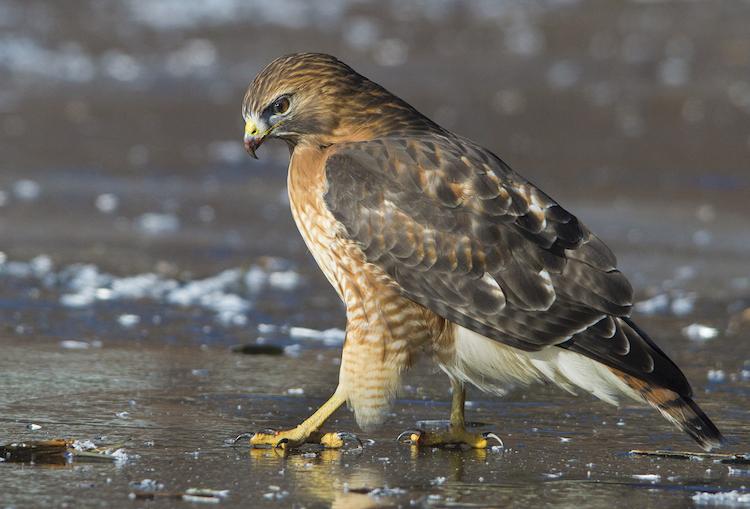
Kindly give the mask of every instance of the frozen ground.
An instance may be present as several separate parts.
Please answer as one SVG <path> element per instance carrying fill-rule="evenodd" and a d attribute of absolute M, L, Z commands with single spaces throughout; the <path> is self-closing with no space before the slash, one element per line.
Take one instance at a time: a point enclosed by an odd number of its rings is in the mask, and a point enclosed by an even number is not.
<path fill-rule="evenodd" d="M 372 432 L 360 432 L 347 410 L 338 411 L 329 429 L 355 431 L 365 440 L 364 450 L 299 452 L 289 456 L 222 443 L 243 431 L 294 426 L 327 398 L 335 387 L 344 323 L 343 308 L 308 253 L 291 220 L 285 193 L 286 148 L 265 144 L 256 163 L 242 151 L 240 105 L 248 82 L 270 59 L 293 50 L 330 51 L 446 126 L 487 146 L 587 223 L 613 249 L 637 293 L 636 319 L 687 373 L 698 401 L 731 440 L 726 453 L 747 453 L 750 379 L 750 5 L 744 2 L 486 1 L 303 1 L 161 0 L 34 2 L 0 0 L 0 403 L 1 443 L 58 438 L 113 445 L 126 441 L 126 461 L 56 465 L 0 462 L 0 504 L 4 507 L 114 507 L 150 504 L 128 498 L 130 493 L 183 492 L 190 487 L 229 491 L 219 504 L 240 507 L 468 507 L 747 506 L 750 466 L 627 455 L 631 449 L 698 450 L 654 412 L 631 404 L 618 408 L 544 387 L 513 391 L 503 400 L 471 392 L 467 418 L 503 437 L 506 451 L 415 451 L 394 441 L 400 432 L 421 422 L 448 418 L 448 381 L 426 362 L 414 370 L 388 424 Z M 163 499 L 159 507 L 184 506 L 186 501 Z"/>

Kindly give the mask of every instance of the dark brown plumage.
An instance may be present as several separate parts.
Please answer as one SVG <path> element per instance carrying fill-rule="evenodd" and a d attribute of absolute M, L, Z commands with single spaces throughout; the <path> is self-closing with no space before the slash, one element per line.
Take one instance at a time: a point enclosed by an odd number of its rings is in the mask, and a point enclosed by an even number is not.
<path fill-rule="evenodd" d="M 422 352 L 432 356 L 452 380 L 454 391 L 463 393 L 465 382 L 499 393 L 507 386 L 548 380 L 570 390 L 581 388 L 613 404 L 622 395 L 650 403 L 707 449 L 721 445 L 721 434 L 691 399 L 691 387 L 679 369 L 629 318 L 634 298 L 630 284 L 616 268 L 616 257 L 586 226 L 482 146 L 448 132 L 393 95 L 329 55 L 297 54 L 281 57 L 267 66 L 250 85 L 243 108 L 246 124 L 245 146 L 252 156 L 266 137 L 285 139 L 291 151 L 289 190 L 293 215 L 313 255 L 346 304 L 348 324 L 339 386 L 329 406 L 335 409 L 346 400 L 353 407 L 361 426 L 383 422 L 388 402 L 400 384 L 400 375 Z M 455 399 L 450 434 L 419 439 L 424 443 L 438 443 L 456 438 L 481 448 L 487 443 L 470 437 L 463 428 L 463 400 Z M 317 431 L 330 413 L 330 407 L 284 437 L 299 444 L 313 428 Z M 280 439 L 263 435 L 257 443 L 271 443 Z"/>

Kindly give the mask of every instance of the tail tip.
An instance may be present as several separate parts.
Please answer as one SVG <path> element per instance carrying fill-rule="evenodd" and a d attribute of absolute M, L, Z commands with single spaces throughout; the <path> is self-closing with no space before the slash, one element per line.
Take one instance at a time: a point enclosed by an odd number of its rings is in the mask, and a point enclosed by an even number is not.
<path fill-rule="evenodd" d="M 713 423 L 697 405 L 689 398 L 682 398 L 684 402 L 694 413 L 693 417 L 677 424 L 707 452 L 720 448 L 727 444 L 727 440 Z"/>

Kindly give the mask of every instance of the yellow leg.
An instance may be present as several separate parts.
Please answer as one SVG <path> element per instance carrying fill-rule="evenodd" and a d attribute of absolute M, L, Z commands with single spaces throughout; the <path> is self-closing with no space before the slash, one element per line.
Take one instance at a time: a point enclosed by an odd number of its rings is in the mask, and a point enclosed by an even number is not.
<path fill-rule="evenodd" d="M 485 433 L 481 435 L 469 433 L 466 429 L 464 416 L 466 392 L 465 387 L 462 383 L 451 378 L 451 383 L 453 395 L 452 400 L 449 431 L 442 433 L 430 433 L 419 430 L 408 430 L 400 435 L 399 439 L 408 434 L 411 445 L 435 447 L 465 444 L 472 448 L 483 449 L 489 447 L 488 438 L 495 438 L 502 447 L 502 441 L 495 433 Z"/>
<path fill-rule="evenodd" d="M 283 431 L 266 430 L 251 435 L 245 434 L 239 436 L 233 442 L 250 435 L 250 443 L 255 446 L 270 446 L 285 449 L 292 449 L 306 443 L 313 443 L 322 445 L 328 448 L 341 448 L 345 443 L 342 437 L 353 437 L 357 440 L 355 436 L 347 433 L 322 433 L 320 430 L 326 421 L 346 400 L 338 388 L 333 396 L 320 407 L 316 412 L 294 429 Z"/>

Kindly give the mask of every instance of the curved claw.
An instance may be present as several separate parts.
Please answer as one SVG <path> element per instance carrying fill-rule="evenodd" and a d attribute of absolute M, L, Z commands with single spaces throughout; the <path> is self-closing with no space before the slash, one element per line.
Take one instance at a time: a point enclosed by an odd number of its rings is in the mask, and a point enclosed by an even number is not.
<path fill-rule="evenodd" d="M 354 441 L 358 443 L 358 448 L 361 449 L 365 446 L 362 441 L 357 435 L 350 432 L 341 431 L 336 433 L 337 436 L 343 440 L 350 440 Z"/>
<path fill-rule="evenodd" d="M 493 432 L 486 432 L 482 434 L 482 437 L 486 440 L 491 438 L 497 440 L 501 448 L 504 449 L 504 444 L 501 438 Z"/>
<path fill-rule="evenodd" d="M 418 429 L 408 429 L 404 431 L 396 438 L 397 442 L 401 442 L 401 439 L 405 436 L 409 435 L 407 436 L 411 437 L 411 435 L 416 434 L 420 436 L 421 437 L 422 436 L 424 432 L 422 430 Z M 409 443 L 414 443 L 414 442 L 410 440 Z"/>
<path fill-rule="evenodd" d="M 222 440 L 223 443 L 234 445 L 235 444 L 240 440 L 244 438 L 251 439 L 257 434 L 252 432 L 246 432 L 248 433 L 243 433 L 239 435 L 233 439 Z"/>
<path fill-rule="evenodd" d="M 260 431 L 256 434 L 271 435 L 275 435 L 277 432 L 277 430 L 270 428 L 265 428 Z"/>
<path fill-rule="evenodd" d="M 287 438 L 283 438 L 277 442 L 274 447 L 274 449 L 286 449 L 285 445 L 290 443 L 290 440 Z"/>

